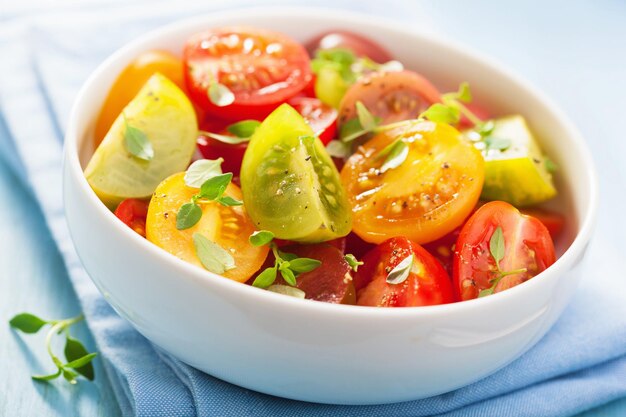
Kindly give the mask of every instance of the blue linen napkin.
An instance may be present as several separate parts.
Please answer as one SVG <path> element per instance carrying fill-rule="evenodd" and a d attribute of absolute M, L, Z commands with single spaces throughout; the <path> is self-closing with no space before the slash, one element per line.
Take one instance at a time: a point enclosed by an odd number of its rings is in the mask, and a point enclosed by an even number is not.
<path fill-rule="evenodd" d="M 12 19 L 0 18 L 0 56 L 12 58 L 0 64 L 0 135 L 1 157 L 25 180 L 22 186 L 30 187 L 41 207 L 53 237 L 61 253 L 106 367 L 123 414 L 142 416 L 244 416 L 311 415 L 346 416 L 423 416 L 437 414 L 449 416 L 519 415 L 530 416 L 566 416 L 626 395 L 626 305 L 621 298 L 626 292 L 626 282 L 615 279 L 615 271 L 623 270 L 618 250 L 608 240 L 599 235 L 590 248 L 588 263 L 595 265 L 593 276 L 586 280 L 570 306 L 552 330 L 530 351 L 512 364 L 484 380 L 453 392 L 424 400 L 381 406 L 333 406 L 292 401 L 264 395 L 223 382 L 186 365 L 156 348 L 115 313 L 93 286 L 76 255 L 64 219 L 61 192 L 62 137 L 73 98 L 88 74 L 109 53 L 136 35 L 184 16 L 219 9 L 219 4 L 190 1 L 184 7 L 164 3 L 137 3 L 124 9 L 105 3 L 92 10 L 77 7 L 61 13 L 49 13 Z M 383 4 L 359 3 L 359 9 L 409 22 L 419 13 L 409 1 L 388 1 Z M 350 1 L 333 1 L 333 7 L 356 8 Z M 326 5 L 327 1 L 306 1 L 307 5 Z M 236 6 L 255 3 L 238 0 Z"/>

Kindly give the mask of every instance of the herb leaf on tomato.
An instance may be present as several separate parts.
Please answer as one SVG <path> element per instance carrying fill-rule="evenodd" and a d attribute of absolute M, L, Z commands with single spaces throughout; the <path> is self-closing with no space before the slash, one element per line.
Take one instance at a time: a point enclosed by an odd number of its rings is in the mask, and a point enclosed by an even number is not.
<path fill-rule="evenodd" d="M 219 245 L 199 233 L 193 233 L 193 240 L 197 256 L 204 267 L 211 272 L 218 274 L 222 274 L 228 270 L 235 268 L 235 261 L 231 254 Z"/>

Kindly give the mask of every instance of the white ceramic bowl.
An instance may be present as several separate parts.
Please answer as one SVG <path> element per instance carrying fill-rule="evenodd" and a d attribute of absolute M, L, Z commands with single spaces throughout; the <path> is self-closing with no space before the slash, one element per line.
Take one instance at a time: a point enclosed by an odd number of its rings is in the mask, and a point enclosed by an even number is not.
<path fill-rule="evenodd" d="M 264 8 L 215 13 L 174 24 L 148 34 L 117 51 L 96 70 L 81 89 L 73 108 L 65 141 L 64 194 L 67 219 L 77 251 L 87 271 L 108 302 L 144 336 L 179 359 L 218 378 L 251 389 L 283 397 L 316 402 L 347 404 L 372 404 L 412 400 L 447 392 L 481 379 L 519 357 L 546 333 L 566 306 L 582 275 L 581 264 L 592 230 L 597 204 L 597 187 L 590 154 L 577 130 L 557 107 L 532 86 L 491 60 L 445 41 L 375 17 L 313 9 L 270 9 Z M 339 28 L 360 32 L 378 41 L 408 67 L 425 75 L 444 90 L 452 90 L 462 80 L 470 82 L 476 100 L 498 114 L 524 113 L 547 151 L 560 166 L 556 181 L 561 195 L 555 203 L 569 217 L 564 238 L 556 244 L 561 257 L 548 270 L 524 284 L 497 295 L 461 303 L 429 307 L 384 309 L 337 305 L 290 298 L 231 281 L 184 262 L 143 239 L 116 219 L 94 195 L 82 173 L 91 152 L 91 132 L 104 97 L 119 72 L 141 51 L 159 48 L 179 53 L 187 37 L 208 27 L 237 24 L 252 25 L 282 31 L 301 41 L 326 30 Z"/>

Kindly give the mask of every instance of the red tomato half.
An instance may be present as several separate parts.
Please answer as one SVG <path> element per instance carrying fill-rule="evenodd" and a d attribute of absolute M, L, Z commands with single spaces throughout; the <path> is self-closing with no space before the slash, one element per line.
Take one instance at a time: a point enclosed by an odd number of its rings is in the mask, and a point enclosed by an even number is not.
<path fill-rule="evenodd" d="M 520 211 L 526 215 L 531 216 L 536 218 L 544 224 L 548 230 L 552 238 L 552 239 L 556 239 L 557 236 L 559 236 L 565 224 L 565 220 L 564 216 L 559 213 L 554 212 L 549 210 L 538 208 L 524 208 Z"/>
<path fill-rule="evenodd" d="M 319 99 L 310 97 L 298 96 L 289 100 L 288 103 L 300 113 L 325 145 L 335 137 L 337 128 L 336 122 L 338 113 L 335 109 L 323 103 Z"/>
<path fill-rule="evenodd" d="M 415 119 L 433 103 L 440 101 L 440 95 L 438 91 L 426 78 L 412 71 L 405 70 L 397 72 L 375 72 L 362 77 L 348 89 L 340 104 L 339 121 L 339 126 L 356 117 L 356 103 L 360 100 L 372 114 L 381 119 L 381 125 L 409 119 Z"/>
<path fill-rule="evenodd" d="M 193 36 L 186 43 L 183 54 L 186 85 L 193 101 L 208 113 L 228 120 L 263 119 L 276 107 L 301 91 L 309 84 L 311 76 L 310 61 L 306 51 L 302 45 L 283 34 L 270 31 L 245 27 L 229 27 L 212 29 Z M 224 85 L 234 94 L 234 103 L 223 106 L 218 106 L 210 101 L 208 93 L 209 87 L 216 81 Z"/>
<path fill-rule="evenodd" d="M 312 271 L 299 274 L 297 278 L 297 287 L 305 292 L 305 298 L 323 302 L 347 304 L 355 304 L 356 298 L 351 269 L 342 252 L 335 246 L 325 243 L 306 245 L 295 244 L 281 247 L 281 251 L 295 254 L 299 257 L 305 257 L 321 261 L 321 265 Z M 278 278 L 275 283 L 285 285 L 283 278 Z"/>
<path fill-rule="evenodd" d="M 349 49 L 357 56 L 361 57 L 365 56 L 378 63 L 382 63 L 392 60 L 391 54 L 382 46 L 370 39 L 352 32 L 346 31 L 337 30 L 327 32 L 317 36 L 308 42 L 307 41 L 306 47 L 312 57 L 317 50 L 322 50 L 342 48 Z"/>
<path fill-rule="evenodd" d="M 435 258 L 419 245 L 403 237 L 395 237 L 387 240 L 368 253 L 362 260 L 364 264 L 360 266 L 355 276 L 354 284 L 357 291 L 357 304 L 365 306 L 395 307 L 423 306 L 450 303 L 454 301 L 453 292 L 450 280 L 443 268 Z M 386 281 L 388 274 L 401 262 L 410 255 L 415 256 L 408 278 L 400 284 L 391 284 Z"/>
<path fill-rule="evenodd" d="M 149 202 L 142 200 L 134 199 L 125 199 L 119 204 L 114 213 L 120 220 L 136 232 L 145 238 L 146 235 L 146 219 L 149 203 Z"/>
<path fill-rule="evenodd" d="M 477 298 L 481 290 L 489 289 L 495 284 L 494 293 L 505 290 L 528 280 L 549 267 L 556 261 L 554 246 L 548 230 L 538 219 L 521 214 L 516 208 L 506 202 L 494 201 L 482 206 L 470 217 L 461 230 L 456 246 L 453 263 L 453 276 L 455 289 L 462 300 Z M 525 268 L 527 271 L 504 276 L 500 279 L 495 260 L 490 249 L 490 242 L 498 227 L 502 228 L 504 244 L 503 258 L 499 261 L 500 271 L 513 271 Z"/>

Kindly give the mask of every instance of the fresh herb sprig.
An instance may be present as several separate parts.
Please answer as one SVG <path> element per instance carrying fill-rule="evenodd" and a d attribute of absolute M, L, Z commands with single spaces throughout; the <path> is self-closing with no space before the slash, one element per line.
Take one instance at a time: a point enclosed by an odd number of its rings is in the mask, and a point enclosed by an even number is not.
<path fill-rule="evenodd" d="M 489 244 L 489 251 L 495 262 L 496 268 L 495 276 L 488 281 L 492 284 L 489 288 L 481 290 L 478 295 L 479 298 L 493 294 L 496 287 L 502 278 L 511 275 L 519 274 L 527 272 L 527 267 L 509 271 L 502 271 L 500 265 L 500 261 L 504 258 L 506 250 L 502 228 L 498 226 L 491 236 Z"/>
<path fill-rule="evenodd" d="M 273 240 L 274 234 L 269 231 L 263 230 L 254 232 L 249 238 L 249 242 L 255 246 L 269 245 L 273 253 L 275 260 L 274 266 L 266 268 L 257 276 L 252 285 L 261 288 L 268 288 L 274 283 L 279 272 L 288 285 L 295 287 L 297 283 L 296 279 L 299 274 L 309 272 L 315 269 L 322 264 L 319 260 L 308 258 L 300 258 L 294 254 L 281 251 Z"/>
<path fill-rule="evenodd" d="M 186 185 L 193 188 L 199 188 L 199 192 L 192 196 L 190 202 L 184 204 L 179 208 L 176 218 L 176 229 L 181 230 L 187 229 L 198 223 L 202 216 L 202 210 L 199 204 L 211 202 L 216 202 L 224 206 L 241 206 L 243 202 L 233 198 L 224 194 L 233 177 L 233 173 L 222 173 L 221 168 L 221 162 L 224 161 L 220 158 L 217 160 L 203 160 L 197 161 L 189 167 L 185 175 L 185 181 Z M 202 181 L 201 186 L 197 185 Z"/>
<path fill-rule="evenodd" d="M 354 272 L 357 272 L 359 266 L 364 264 L 364 262 L 360 261 L 359 262 L 353 254 L 345 254 L 344 258 L 350 267 Z"/>
<path fill-rule="evenodd" d="M 76 384 L 79 374 L 91 381 L 95 378 L 95 375 L 92 360 L 97 356 L 96 352 L 89 353 L 82 343 L 70 335 L 69 329 L 71 326 L 84 320 L 83 314 L 73 318 L 58 320 L 46 320 L 29 313 L 22 313 L 13 317 L 9 322 L 12 327 L 24 333 L 31 334 L 37 333 L 40 329 L 47 325 L 51 326 L 48 331 L 45 341 L 47 351 L 57 369 L 56 372 L 46 375 L 32 375 L 33 380 L 45 382 L 52 380 L 62 376 L 71 384 Z M 66 341 L 64 351 L 65 361 L 61 360 L 52 350 L 52 340 L 54 336 L 65 332 Z"/>

